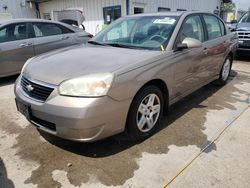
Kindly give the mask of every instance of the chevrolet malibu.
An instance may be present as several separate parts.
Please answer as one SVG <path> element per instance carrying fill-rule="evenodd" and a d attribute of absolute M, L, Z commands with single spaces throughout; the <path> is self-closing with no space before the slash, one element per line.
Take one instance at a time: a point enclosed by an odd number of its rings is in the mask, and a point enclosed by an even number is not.
<path fill-rule="evenodd" d="M 153 134 L 157 129 L 162 116 L 169 106 L 201 87 L 213 81 L 223 85 L 227 82 L 230 72 L 237 43 L 237 36 L 233 33 L 229 33 L 222 20 L 213 14 L 198 12 L 169 12 L 167 13 L 143 14 L 123 17 L 117 20 L 89 41 L 88 45 L 80 45 L 76 47 L 69 47 L 29 59 L 24 66 L 21 74 L 16 82 L 15 91 L 17 108 L 27 119 L 40 130 L 62 138 L 84 142 L 96 141 L 126 131 L 132 140 L 142 140 Z"/>

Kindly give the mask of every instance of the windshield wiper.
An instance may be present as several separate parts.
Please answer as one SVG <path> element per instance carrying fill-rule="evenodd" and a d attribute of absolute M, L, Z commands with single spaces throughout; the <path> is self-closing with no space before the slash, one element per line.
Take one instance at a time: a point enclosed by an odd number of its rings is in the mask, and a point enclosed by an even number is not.
<path fill-rule="evenodd" d="M 88 41 L 89 44 L 100 45 L 105 46 L 106 44 L 101 43 L 94 41 Z"/>
<path fill-rule="evenodd" d="M 118 43 L 105 43 L 105 45 L 112 46 L 113 47 L 126 48 L 134 49 L 138 49 L 140 47 L 134 46 L 132 46 Z"/>

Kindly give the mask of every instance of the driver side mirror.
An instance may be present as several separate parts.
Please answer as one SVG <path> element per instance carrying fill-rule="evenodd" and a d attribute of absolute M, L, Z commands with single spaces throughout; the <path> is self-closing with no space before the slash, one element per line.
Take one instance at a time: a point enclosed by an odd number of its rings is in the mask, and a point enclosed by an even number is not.
<path fill-rule="evenodd" d="M 193 38 L 188 38 L 190 37 L 186 38 L 185 38 L 182 43 L 177 45 L 177 50 L 181 50 L 191 48 L 197 48 L 202 47 L 202 43 L 198 40 Z"/>

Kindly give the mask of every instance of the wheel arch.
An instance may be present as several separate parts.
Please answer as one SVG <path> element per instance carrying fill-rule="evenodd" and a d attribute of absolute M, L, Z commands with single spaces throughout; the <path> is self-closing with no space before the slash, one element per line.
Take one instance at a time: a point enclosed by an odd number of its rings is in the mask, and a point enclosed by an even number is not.
<path fill-rule="evenodd" d="M 227 56 L 230 56 L 231 60 L 232 62 L 234 58 L 234 55 L 232 51 L 230 51 Z"/>
<path fill-rule="evenodd" d="M 168 110 L 169 102 L 169 90 L 167 84 L 161 79 L 155 79 L 151 80 L 147 82 L 143 85 L 140 88 L 136 93 L 130 105 L 130 106 L 129 110 L 131 107 L 132 103 L 134 99 L 141 90 L 146 87 L 152 85 L 158 87 L 161 91 L 163 95 L 164 99 L 164 114 L 166 114 Z"/>
<path fill-rule="evenodd" d="M 126 133 L 128 130 L 128 122 L 129 112 L 131 109 L 133 102 L 140 92 L 143 89 L 148 86 L 155 86 L 160 89 L 163 95 L 164 101 L 163 114 L 165 114 L 166 115 L 168 111 L 169 101 L 169 90 L 167 84 L 161 79 L 153 79 L 149 81 L 148 81 L 140 87 L 134 96 L 129 107 L 129 108 L 126 121 L 125 127 Z"/>

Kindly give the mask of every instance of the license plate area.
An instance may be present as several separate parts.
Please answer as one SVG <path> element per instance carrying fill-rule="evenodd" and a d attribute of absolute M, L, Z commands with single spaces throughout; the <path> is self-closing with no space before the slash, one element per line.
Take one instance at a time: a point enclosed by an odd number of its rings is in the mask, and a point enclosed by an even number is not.
<path fill-rule="evenodd" d="M 250 40 L 248 41 L 244 41 L 243 45 L 249 47 L 250 47 Z"/>
<path fill-rule="evenodd" d="M 31 110 L 30 105 L 26 104 L 25 103 L 20 101 L 16 99 L 15 101 L 16 101 L 17 110 L 22 114 L 29 120 L 30 120 L 30 118 Z"/>

